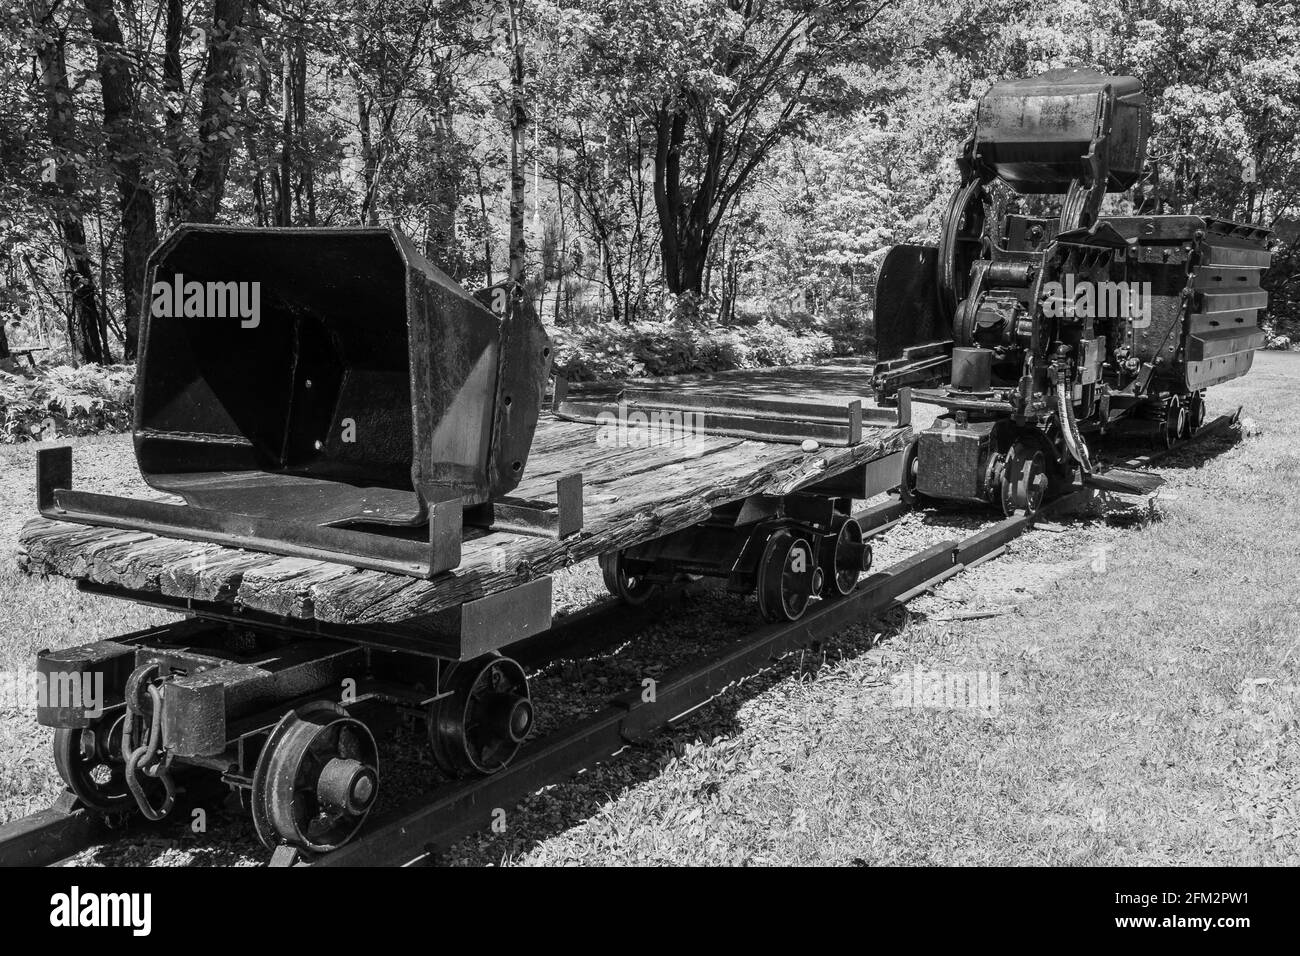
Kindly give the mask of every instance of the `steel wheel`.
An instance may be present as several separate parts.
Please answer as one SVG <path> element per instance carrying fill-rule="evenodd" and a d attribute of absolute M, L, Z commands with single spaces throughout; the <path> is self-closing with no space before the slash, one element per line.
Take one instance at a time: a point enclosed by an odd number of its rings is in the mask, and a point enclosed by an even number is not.
<path fill-rule="evenodd" d="M 454 776 L 465 776 L 474 773 L 488 775 L 505 768 L 517 753 L 533 725 L 533 711 L 526 676 L 521 666 L 510 658 L 489 655 L 454 667 L 445 684 L 450 693 L 433 704 L 429 713 L 428 730 L 435 761 L 443 771 Z"/>
<path fill-rule="evenodd" d="M 642 606 L 661 592 L 661 585 L 629 573 L 626 567 L 623 550 L 600 555 L 599 562 L 607 590 L 627 604 L 633 606 Z"/>
<path fill-rule="evenodd" d="M 902 463 L 900 482 L 898 490 L 900 499 L 905 503 L 912 506 L 918 505 L 922 499 L 917 490 L 918 460 L 919 454 L 919 438 L 913 438 L 904 449 Z"/>
<path fill-rule="evenodd" d="M 807 540 L 785 528 L 774 532 L 768 540 L 759 568 L 757 595 L 760 610 L 765 618 L 771 621 L 798 620 L 805 611 L 812 595 L 821 589 L 823 574 L 816 562 L 812 549 Z"/>
<path fill-rule="evenodd" d="M 1187 408 L 1187 422 L 1185 438 L 1191 438 L 1199 431 L 1204 424 L 1206 411 L 1203 392 L 1198 391 L 1193 393 L 1188 397 Z"/>
<path fill-rule="evenodd" d="M 60 728 L 55 731 L 53 746 L 55 766 L 60 776 L 69 788 L 88 809 L 103 814 L 116 814 L 130 811 L 137 805 L 126 783 L 124 762 L 121 757 L 121 719 L 108 726 L 102 723 L 86 728 Z"/>
<path fill-rule="evenodd" d="M 847 516 L 837 516 L 832 525 L 832 533 L 823 538 L 820 545 L 820 566 L 822 574 L 822 585 L 819 595 L 825 598 L 848 595 L 854 588 L 861 573 L 870 565 L 871 549 L 864 541 L 862 528 L 856 520 Z"/>
<path fill-rule="evenodd" d="M 285 844 L 323 853 L 343 845 L 357 833 L 373 805 L 378 789 L 377 750 L 373 736 L 365 724 L 349 716 L 339 704 L 319 700 L 287 713 L 273 730 L 258 759 L 252 786 L 253 821 L 260 840 L 270 849 Z"/>
<path fill-rule="evenodd" d="M 1020 513 L 1032 516 L 1040 510 L 1049 484 L 1045 457 L 1042 452 L 1023 443 L 1018 442 L 1012 447 L 1003 470 L 1001 495 L 1004 514 L 1010 516 Z"/>
<path fill-rule="evenodd" d="M 1188 426 L 1188 409 L 1176 396 L 1172 396 L 1164 402 L 1163 417 L 1159 430 L 1159 440 L 1165 449 L 1172 448 L 1180 438 L 1185 437 Z"/>
<path fill-rule="evenodd" d="M 987 217 L 985 206 L 990 199 L 982 183 L 976 179 L 957 189 L 950 199 L 940 235 L 938 251 L 939 291 L 942 308 L 950 321 L 955 317 L 957 307 L 969 292 L 969 275 L 971 266 L 984 252 L 984 228 Z"/>

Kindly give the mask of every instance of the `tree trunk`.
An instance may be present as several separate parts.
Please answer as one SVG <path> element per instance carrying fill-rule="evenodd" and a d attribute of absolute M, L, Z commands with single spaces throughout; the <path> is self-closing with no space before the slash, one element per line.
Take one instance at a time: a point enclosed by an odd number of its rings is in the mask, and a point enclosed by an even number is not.
<path fill-rule="evenodd" d="M 124 331 L 124 358 L 135 359 L 145 291 L 146 261 L 157 241 L 157 222 L 153 195 L 145 181 L 140 157 L 142 145 L 136 132 L 139 126 L 130 67 L 124 53 L 124 40 L 111 0 L 84 0 L 96 45 L 110 166 L 116 177 L 120 210 L 125 312 Z"/>
<path fill-rule="evenodd" d="M 426 254 L 429 259 L 452 278 L 462 279 L 463 270 L 456 245 L 456 212 L 460 202 L 460 173 L 457 167 L 458 156 L 451 88 L 445 77 L 439 77 L 442 107 L 431 119 L 432 146 L 436 159 L 434 166 L 436 180 L 426 218 L 427 233 Z"/>
<path fill-rule="evenodd" d="M 293 225 L 292 180 L 293 99 L 292 88 L 292 77 L 293 69 L 290 50 L 287 43 L 281 54 L 281 145 L 278 169 L 278 198 L 275 225 L 285 227 Z"/>
<path fill-rule="evenodd" d="M 561 162 L 559 141 L 557 136 L 555 167 L 557 171 L 555 179 L 558 223 L 558 251 L 556 271 L 556 287 L 553 322 L 558 327 L 561 323 L 561 308 L 565 285 L 565 279 L 568 266 L 568 253 L 562 177 L 558 173 Z"/>
<path fill-rule="evenodd" d="M 80 362 L 104 363 L 111 361 L 105 325 L 99 305 L 94 274 L 88 252 L 80 199 L 80 177 L 75 158 L 86 151 L 76 137 L 74 103 L 68 83 L 64 48 L 65 36 L 53 19 L 53 8 L 47 0 L 33 0 L 30 6 L 34 31 L 34 46 L 39 69 L 39 83 L 46 110 L 47 133 L 52 147 L 52 177 L 56 190 L 53 216 L 66 256 L 65 280 L 70 294 L 68 333 L 69 347 Z"/>
<path fill-rule="evenodd" d="M 676 294 L 687 290 L 682 281 L 682 261 L 679 224 L 681 208 L 680 175 L 680 153 L 685 133 L 686 117 L 682 111 L 671 113 L 662 106 L 656 115 L 656 142 L 654 196 L 661 229 L 661 245 L 663 276 L 669 292 Z"/>
<path fill-rule="evenodd" d="M 208 223 L 215 221 L 220 207 L 234 143 L 233 110 L 239 86 L 238 54 L 245 15 L 252 0 L 214 0 L 213 22 L 207 39 L 207 57 L 198 127 L 198 154 L 183 218 L 189 221 Z"/>
<path fill-rule="evenodd" d="M 174 166 L 172 181 L 164 195 L 164 210 L 166 222 L 176 223 L 187 206 L 188 184 L 188 173 L 184 165 L 183 145 L 182 104 L 184 95 L 181 55 L 182 36 L 184 25 L 184 0 L 167 0 L 164 28 L 164 55 L 162 84 L 165 98 L 165 145 Z"/>
<path fill-rule="evenodd" d="M 511 183 L 509 261 L 509 276 L 512 283 L 523 284 L 526 250 L 524 234 L 525 196 L 525 178 L 523 168 L 523 157 L 526 147 L 525 134 L 527 119 L 524 108 L 524 50 L 521 21 L 524 0 L 509 0 L 509 35 L 511 50 L 511 91 L 510 104 L 511 126 Z"/>
<path fill-rule="evenodd" d="M 368 95 L 361 87 L 358 79 L 357 98 L 358 120 L 362 159 L 363 193 L 360 220 L 364 225 L 378 225 L 377 205 L 375 199 L 377 171 L 377 160 L 372 139 L 371 116 L 371 107 Z"/>
<path fill-rule="evenodd" d="M 251 187 L 253 202 L 254 221 L 256 226 L 261 227 L 268 225 L 270 218 L 268 209 L 266 179 L 264 173 L 262 159 L 255 134 L 252 128 L 249 124 L 244 131 L 244 145 L 252 170 L 252 182 Z M 247 112 L 249 107 L 247 90 L 241 90 L 240 99 L 241 110 Z M 265 103 L 265 96 L 261 101 Z"/>
<path fill-rule="evenodd" d="M 485 236 L 484 243 L 484 257 L 485 284 L 488 288 L 493 285 L 493 272 L 492 268 L 493 254 L 489 221 L 485 201 L 485 193 L 482 175 L 482 166 L 476 163 L 475 172 L 482 224 Z"/>
<path fill-rule="evenodd" d="M 310 151 L 307 147 L 307 104 L 306 100 L 308 55 L 305 41 L 299 35 L 293 47 L 292 71 L 290 75 L 293 108 L 292 141 L 293 145 L 291 156 L 297 161 L 298 173 L 295 200 L 298 222 L 310 227 L 316 225 L 316 202 L 314 184 L 314 173 Z"/>

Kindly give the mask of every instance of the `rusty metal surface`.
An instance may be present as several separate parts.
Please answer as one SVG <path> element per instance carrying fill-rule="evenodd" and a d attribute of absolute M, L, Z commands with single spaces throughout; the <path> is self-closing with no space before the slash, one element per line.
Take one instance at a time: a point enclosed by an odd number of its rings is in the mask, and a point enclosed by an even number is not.
<path fill-rule="evenodd" d="M 498 368 L 494 402 L 494 421 L 488 461 L 489 497 L 494 499 L 515 489 L 522 478 L 542 405 L 552 357 L 551 343 L 528 297 L 520 296 L 513 299 L 501 323 Z"/>
<path fill-rule="evenodd" d="M 1132 419 L 1187 420 L 1202 401 L 1201 389 L 1245 374 L 1265 337 L 1257 322 L 1268 301 L 1259 281 L 1270 260 L 1265 228 L 1193 215 L 1101 217 L 1104 195 L 1134 186 L 1141 177 L 1150 122 L 1149 108 L 1138 79 L 1070 68 L 995 84 L 980 101 L 973 135 L 958 163 L 963 178 L 944 217 L 937 257 L 930 274 L 881 281 L 876 308 L 883 344 L 876 380 L 881 402 L 903 385 L 918 386 L 917 397 L 946 409 L 939 433 L 922 435 L 917 489 L 936 498 L 1012 502 L 1012 480 L 997 458 L 1015 445 L 1036 451 L 1026 461 L 1036 487 L 1040 453 L 1054 495 L 1076 471 L 1086 478 L 1093 470 L 1086 437 Z M 938 296 L 942 312 L 952 311 L 951 363 L 922 343 L 933 331 L 924 309 L 898 302 L 900 288 L 923 304 Z M 1012 193 L 1057 194 L 1060 206 L 1055 217 L 1006 213 L 1016 200 Z M 977 429 L 997 420 L 1010 428 L 994 448 L 972 444 Z M 926 270 L 912 246 L 890 251 L 907 268 Z M 902 357 L 891 357 L 898 342 L 904 344 Z"/>
<path fill-rule="evenodd" d="M 550 344 L 535 313 L 516 308 L 500 319 L 433 266 L 395 229 L 258 229 L 190 224 L 178 228 L 154 251 L 149 263 L 150 288 L 164 291 L 143 308 L 134 437 L 141 473 L 152 487 L 184 497 L 186 507 L 69 494 L 70 480 L 49 473 L 51 489 L 63 492 L 42 504 L 49 516 L 297 556 L 313 557 L 425 578 L 458 566 L 462 506 L 479 505 L 514 488 L 523 477 L 550 364 Z M 237 287 L 252 311 L 235 313 L 219 289 Z M 183 294 L 192 287 L 198 293 L 193 312 Z"/>
<path fill-rule="evenodd" d="M 977 112 L 975 136 L 975 160 L 1022 193 L 1064 193 L 1080 173 L 1100 127 L 1108 125 L 1101 143 L 1101 157 L 1109 175 L 1108 187 L 1114 191 L 1130 187 L 1141 175 L 1151 121 L 1148 102 L 1139 80 L 1130 76 L 1109 76 L 1085 69 L 1052 70 L 1041 75 L 995 83 L 981 100 Z"/>
<path fill-rule="evenodd" d="M 281 518 L 76 491 L 72 489 L 71 446 L 63 446 L 37 451 L 37 497 L 39 514 L 48 518 L 99 527 L 136 530 L 187 540 L 341 563 L 408 576 L 431 578 L 460 564 L 461 507 L 456 501 L 438 503 L 429 513 L 426 526 L 419 531 L 429 536 L 427 541 L 319 523 L 294 511 Z"/>

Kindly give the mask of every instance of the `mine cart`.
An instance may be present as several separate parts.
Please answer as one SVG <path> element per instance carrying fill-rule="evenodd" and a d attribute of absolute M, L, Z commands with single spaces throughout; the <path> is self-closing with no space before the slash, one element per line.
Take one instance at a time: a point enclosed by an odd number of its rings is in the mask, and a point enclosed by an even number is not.
<path fill-rule="evenodd" d="M 851 506 L 898 484 L 908 407 L 878 409 L 868 365 L 779 370 L 581 391 L 558 382 L 545 406 L 551 345 L 526 302 L 503 286 L 472 297 L 425 260 L 397 230 L 257 229 L 184 225 L 163 242 L 150 261 L 150 291 L 142 326 L 134 441 L 141 476 L 155 494 L 120 498 L 77 488 L 70 448 L 39 452 L 36 518 L 21 535 L 28 570 L 70 576 L 86 591 L 176 610 L 183 620 L 113 639 L 43 653 L 37 665 L 51 691 L 37 716 L 55 731 L 55 764 L 81 807 L 97 815 L 163 818 L 183 795 L 215 783 L 239 795 L 266 845 L 319 854 L 338 849 L 359 831 L 383 790 L 379 741 L 396 719 L 423 720 L 433 760 L 445 777 L 492 775 L 512 764 L 534 727 L 534 703 L 514 648 L 552 629 L 552 571 L 597 558 L 612 595 L 640 607 L 684 576 L 710 575 L 757 597 L 756 621 L 795 621 L 815 602 L 841 599 L 871 565 L 871 551 Z M 107 706 L 93 713 L 74 690 L 102 685 Z"/>

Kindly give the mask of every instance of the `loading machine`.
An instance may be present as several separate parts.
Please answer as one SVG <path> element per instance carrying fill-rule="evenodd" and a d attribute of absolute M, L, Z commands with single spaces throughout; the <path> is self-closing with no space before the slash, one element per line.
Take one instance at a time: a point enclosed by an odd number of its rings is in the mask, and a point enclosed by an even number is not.
<path fill-rule="evenodd" d="M 901 491 L 905 499 L 989 503 L 1009 513 L 1034 511 L 1069 487 L 1078 472 L 1086 483 L 1095 480 L 1088 438 L 1115 429 L 1145 430 L 1167 444 L 1193 433 L 1205 419 L 1204 389 L 1247 373 L 1264 336 L 1257 322 L 1268 301 L 1260 280 L 1269 263 L 1268 229 L 1195 215 L 1101 215 L 1104 197 L 1133 188 L 1143 176 L 1151 113 L 1138 79 L 1072 68 L 995 84 L 979 103 L 974 132 L 958 161 L 961 180 L 948 205 L 937 245 L 898 245 L 884 259 L 874 300 L 879 355 L 875 384 L 882 405 L 910 387 L 912 399 L 947 409 L 906 451 Z M 1005 213 L 1009 194 L 1044 206 L 1050 197 L 1060 197 L 1056 216 Z"/>

